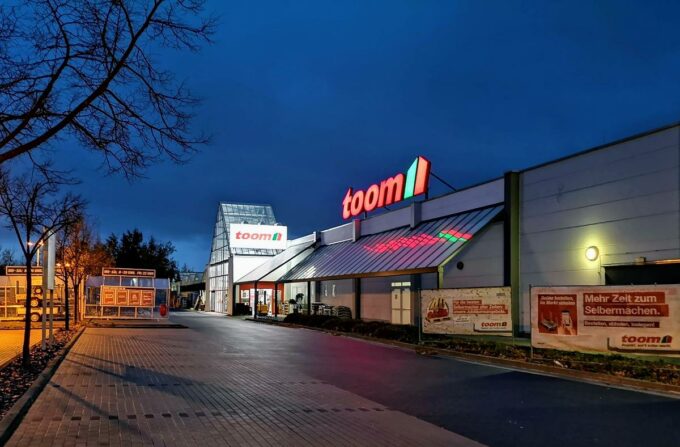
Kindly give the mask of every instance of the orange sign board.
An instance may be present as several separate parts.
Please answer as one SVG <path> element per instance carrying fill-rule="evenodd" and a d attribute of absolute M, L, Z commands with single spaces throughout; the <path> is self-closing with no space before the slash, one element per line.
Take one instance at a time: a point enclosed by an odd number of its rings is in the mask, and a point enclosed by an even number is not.
<path fill-rule="evenodd" d="M 154 305 L 154 291 L 152 290 L 142 290 L 142 304 L 140 305 L 147 307 L 153 307 Z"/>
<path fill-rule="evenodd" d="M 132 306 L 137 306 L 141 305 L 141 297 L 142 293 L 141 290 L 131 289 L 128 290 L 129 304 Z"/>
<path fill-rule="evenodd" d="M 128 291 L 125 289 L 119 289 L 117 290 L 116 291 L 116 304 L 119 305 L 127 305 L 129 304 L 128 295 Z"/>
<path fill-rule="evenodd" d="M 115 305 L 116 303 L 115 294 L 115 290 L 110 288 L 104 288 L 103 286 L 101 293 L 101 300 L 103 305 Z"/>

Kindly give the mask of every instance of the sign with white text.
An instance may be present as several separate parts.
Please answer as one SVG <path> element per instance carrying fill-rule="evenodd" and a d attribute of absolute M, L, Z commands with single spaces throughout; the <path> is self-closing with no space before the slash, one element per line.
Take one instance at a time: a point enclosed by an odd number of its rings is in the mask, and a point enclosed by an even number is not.
<path fill-rule="evenodd" d="M 287 226 L 263 225 L 237 224 L 230 224 L 229 229 L 229 243 L 231 248 L 271 249 L 285 249 L 287 245 Z"/>
<path fill-rule="evenodd" d="M 643 353 L 650 353 L 662 355 L 680 355 L 680 285 L 645 285 L 638 286 L 535 287 L 531 289 L 531 299 L 532 343 L 534 347 L 579 351 L 597 351 Z"/>
<path fill-rule="evenodd" d="M 133 277 L 156 278 L 156 271 L 153 269 L 147 269 L 125 268 L 118 268 L 106 267 L 102 269 L 102 276 L 120 276 Z"/>
<path fill-rule="evenodd" d="M 510 287 L 489 287 L 487 288 L 474 288 L 423 290 L 421 294 L 421 299 L 423 322 L 423 332 L 437 334 L 495 335 L 512 336 L 511 295 Z"/>
<path fill-rule="evenodd" d="M 25 276 L 27 272 L 26 266 L 5 266 L 5 274 L 8 276 Z M 43 266 L 32 266 L 31 269 L 32 276 L 41 276 L 43 273 Z"/>

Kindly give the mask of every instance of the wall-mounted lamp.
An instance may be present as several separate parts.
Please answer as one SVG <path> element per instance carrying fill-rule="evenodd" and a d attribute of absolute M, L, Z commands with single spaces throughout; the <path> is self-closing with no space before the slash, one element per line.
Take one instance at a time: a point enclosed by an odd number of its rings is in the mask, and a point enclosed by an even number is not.
<path fill-rule="evenodd" d="M 599 249 L 595 246 L 589 246 L 585 251 L 585 255 L 586 259 L 590 261 L 594 261 L 598 259 L 599 255 Z"/>

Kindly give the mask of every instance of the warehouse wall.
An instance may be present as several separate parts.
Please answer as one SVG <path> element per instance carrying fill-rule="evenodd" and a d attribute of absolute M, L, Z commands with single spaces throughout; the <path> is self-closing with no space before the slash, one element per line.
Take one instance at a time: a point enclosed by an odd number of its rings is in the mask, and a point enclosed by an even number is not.
<path fill-rule="evenodd" d="M 520 183 L 521 205 L 520 223 L 521 239 L 521 319 L 524 331 L 530 328 L 530 285 L 588 285 L 605 284 L 602 265 L 634 262 L 635 258 L 643 256 L 650 260 L 680 258 L 680 172 L 678 167 L 680 151 L 680 127 L 669 129 L 525 171 L 521 175 Z M 585 259 L 585 249 L 590 246 L 599 247 L 600 257 L 596 262 Z"/>
<path fill-rule="evenodd" d="M 356 313 L 354 307 L 354 296 L 353 279 L 344 279 L 346 280 L 323 281 L 320 282 L 319 296 L 315 300 L 327 305 L 338 306 L 344 306 L 349 307 L 352 311 L 352 316 L 355 317 Z"/>
<path fill-rule="evenodd" d="M 457 288 L 503 286 L 503 222 L 497 222 L 490 225 L 470 240 L 459 254 L 450 263 L 445 266 L 442 288 Z M 463 262 L 463 270 L 457 268 L 458 262 Z"/>

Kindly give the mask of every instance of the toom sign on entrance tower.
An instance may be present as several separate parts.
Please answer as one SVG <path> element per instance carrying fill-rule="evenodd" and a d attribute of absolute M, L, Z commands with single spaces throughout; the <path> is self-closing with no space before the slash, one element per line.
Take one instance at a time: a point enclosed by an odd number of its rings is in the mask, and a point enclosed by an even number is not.
<path fill-rule="evenodd" d="M 342 214 L 344 219 L 349 219 L 365 212 L 369 212 L 427 192 L 428 188 L 431 163 L 425 157 L 419 156 L 412 164 L 405 174 L 401 173 L 382 181 L 378 184 L 373 184 L 365 190 L 354 191 L 349 188 L 342 202 L 343 208 Z"/>
<path fill-rule="evenodd" d="M 285 249 L 287 244 L 287 226 L 269 225 L 231 224 L 229 231 L 229 242 L 231 247 L 238 248 L 271 249 Z"/>

